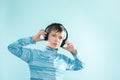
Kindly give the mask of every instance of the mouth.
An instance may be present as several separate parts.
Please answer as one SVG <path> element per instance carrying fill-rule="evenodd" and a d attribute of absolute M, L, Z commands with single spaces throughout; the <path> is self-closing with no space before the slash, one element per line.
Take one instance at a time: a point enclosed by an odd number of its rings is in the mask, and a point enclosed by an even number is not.
<path fill-rule="evenodd" d="M 52 43 L 57 46 L 58 45 L 60 44 L 57 43 Z"/>

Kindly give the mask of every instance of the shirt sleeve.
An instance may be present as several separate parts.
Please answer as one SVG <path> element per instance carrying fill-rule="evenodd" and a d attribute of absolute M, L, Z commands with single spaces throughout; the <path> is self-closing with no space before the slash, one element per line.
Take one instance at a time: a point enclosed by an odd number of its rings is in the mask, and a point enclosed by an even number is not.
<path fill-rule="evenodd" d="M 15 42 L 11 43 L 13 44 L 8 45 L 8 49 L 11 53 L 20 58 L 24 61 L 28 63 L 32 61 L 33 59 L 33 50 L 28 48 L 23 48 L 23 47 L 28 45 L 31 44 L 35 44 L 36 42 L 32 40 L 32 37 L 28 37 L 30 38 L 24 38 L 20 39 Z"/>
<path fill-rule="evenodd" d="M 78 54 L 77 55 L 73 55 L 74 59 L 68 58 L 69 57 L 64 57 L 65 62 L 66 60 L 67 66 L 66 70 L 74 71 L 81 70 L 82 69 L 84 65 L 82 61 L 81 62 L 80 58 Z"/>

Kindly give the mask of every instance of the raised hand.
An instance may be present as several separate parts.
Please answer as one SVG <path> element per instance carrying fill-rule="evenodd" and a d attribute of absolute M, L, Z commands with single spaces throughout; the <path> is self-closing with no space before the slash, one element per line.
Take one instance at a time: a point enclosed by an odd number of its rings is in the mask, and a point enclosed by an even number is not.
<path fill-rule="evenodd" d="M 74 46 L 71 42 L 67 41 L 64 43 L 66 43 L 66 47 L 64 47 L 62 48 L 71 52 L 75 55 L 77 54 L 77 52 Z"/>
<path fill-rule="evenodd" d="M 46 33 L 44 29 L 40 29 L 38 33 L 33 36 L 33 40 L 36 41 L 42 41 L 43 39 L 39 36 L 43 35 L 41 36 L 45 37 L 47 33 Z"/>

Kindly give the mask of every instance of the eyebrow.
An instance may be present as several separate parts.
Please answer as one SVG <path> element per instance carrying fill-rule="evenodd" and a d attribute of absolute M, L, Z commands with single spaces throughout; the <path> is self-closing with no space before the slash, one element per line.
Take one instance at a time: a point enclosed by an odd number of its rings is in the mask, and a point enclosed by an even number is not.
<path fill-rule="evenodd" d="M 58 33 L 58 31 L 53 31 L 52 34 L 54 34 Z M 65 36 L 66 35 L 61 36 L 61 35 L 58 37 L 64 38 Z M 60 31 L 60 33 L 61 33 L 61 32 Z"/>

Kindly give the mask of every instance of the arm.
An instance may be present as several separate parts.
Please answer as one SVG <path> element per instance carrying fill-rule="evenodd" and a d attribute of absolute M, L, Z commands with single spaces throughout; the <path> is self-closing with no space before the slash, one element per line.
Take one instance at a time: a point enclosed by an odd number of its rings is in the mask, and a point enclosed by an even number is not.
<path fill-rule="evenodd" d="M 77 53 L 77 55 L 73 55 L 74 59 L 68 58 L 67 56 L 63 56 L 63 58 L 67 64 L 67 66 L 66 70 L 74 71 L 81 70 L 83 67 L 83 63 L 80 59 L 78 55 Z M 73 53 L 72 52 L 72 54 L 73 54 Z"/>
<path fill-rule="evenodd" d="M 81 70 L 83 67 L 83 63 L 78 56 L 79 55 L 73 55 L 74 59 L 75 60 L 73 60 L 69 58 L 68 59 L 67 64 L 68 62 L 68 66 L 66 70 L 75 70 L 73 71 Z"/>
<path fill-rule="evenodd" d="M 8 49 L 11 53 L 25 61 L 25 62 L 30 63 L 28 62 L 32 61 L 33 57 L 33 50 L 28 48 L 24 48 L 24 46 L 26 46 L 30 44 L 34 44 L 36 42 L 32 40 L 32 37 L 28 37 L 30 38 L 24 38 L 20 39 L 15 42 L 14 42 L 8 46 Z"/>
<path fill-rule="evenodd" d="M 74 71 L 79 70 L 83 68 L 83 64 L 79 57 L 77 52 L 72 43 L 71 43 L 67 41 L 66 44 L 68 46 L 62 48 L 68 51 L 73 55 L 74 59 L 75 60 L 69 59 L 71 58 L 64 57 L 64 59 L 67 63 L 68 65 L 66 70 L 76 70 Z"/>
<path fill-rule="evenodd" d="M 13 43 L 8 46 L 8 49 L 10 52 L 23 60 L 28 63 L 31 62 L 36 55 L 37 57 L 37 55 L 36 52 L 37 54 L 36 50 L 27 48 L 24 48 L 24 46 L 26 46 L 30 44 L 34 44 L 39 41 L 42 41 L 42 39 L 40 39 L 40 35 L 46 36 L 44 35 L 46 34 L 43 29 L 41 29 L 38 33 L 33 36 L 34 37 L 24 38 L 20 39 Z M 34 55 L 34 57 L 32 56 Z"/>

